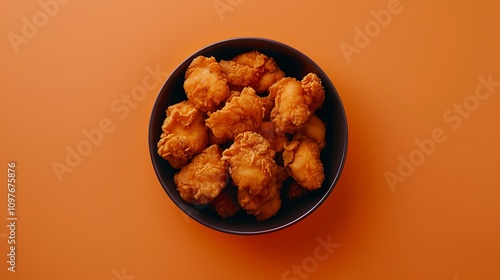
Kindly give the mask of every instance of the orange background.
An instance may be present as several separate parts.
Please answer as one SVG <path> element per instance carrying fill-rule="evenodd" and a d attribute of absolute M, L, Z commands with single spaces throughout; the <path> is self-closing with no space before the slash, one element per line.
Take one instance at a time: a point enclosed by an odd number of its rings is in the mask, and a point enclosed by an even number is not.
<path fill-rule="evenodd" d="M 400 0 L 398 9 L 382 27 L 374 22 L 374 14 L 398 2 L 394 0 L 350 1 L 266 1 L 262 0 L 146 1 L 39 1 L 52 3 L 52 16 L 45 16 L 38 0 L 0 2 L 1 104 L 1 171 L 0 206 L 0 279 L 125 279 L 381 279 L 500 279 L 500 144 L 500 85 L 491 86 L 491 95 L 476 103 L 474 95 L 480 76 L 500 82 L 500 4 L 492 0 L 468 2 L 417 0 Z M 229 38 L 244 36 L 266 37 L 288 44 L 306 54 L 320 65 L 331 78 L 344 102 L 349 125 L 349 152 L 341 179 L 329 198 L 318 210 L 298 224 L 275 233 L 256 236 L 238 236 L 221 233 L 202 226 L 181 213 L 163 191 L 152 169 L 147 142 L 148 124 L 152 107 L 165 78 L 188 56 L 206 45 Z M 16 273 L 7 271 L 7 162 L 16 161 L 16 216 Z M 59 180 L 53 169 L 54 162 L 65 164 L 68 147 L 74 149 L 86 139 L 82 131 L 94 131 L 104 119 L 114 128 Z M 144 98 L 119 112 L 111 106 L 125 106 L 121 95 L 129 95 L 134 87 L 141 86 L 148 67 L 163 72 Z M 419 160 L 415 141 L 430 138 L 434 129 L 444 131 L 445 140 Z M 391 185 L 386 179 L 387 171 L 399 176 L 400 156 L 408 160 L 412 153 L 419 166 Z M 324 260 L 314 260 L 315 250 L 327 237 L 340 246 Z M 21 43 L 12 44 L 13 33 L 23 37 L 24 18 L 38 24 Z M 368 24 L 372 37 L 362 45 L 356 28 L 364 29 Z M 470 111 L 462 116 L 453 109 L 465 100 Z M 356 53 L 345 55 L 341 48 L 342 42 L 358 48 Z M 228 8 L 217 12 L 214 1 Z M 302 275 L 294 274 L 293 266 L 301 267 Z"/>

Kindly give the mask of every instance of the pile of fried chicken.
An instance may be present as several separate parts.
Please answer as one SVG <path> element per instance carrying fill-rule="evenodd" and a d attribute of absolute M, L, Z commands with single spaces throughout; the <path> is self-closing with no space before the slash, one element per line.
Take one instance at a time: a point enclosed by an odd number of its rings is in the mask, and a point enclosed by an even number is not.
<path fill-rule="evenodd" d="M 158 146 L 158 154 L 168 161 L 172 167 L 178 170 L 173 177 L 181 197 L 188 203 L 196 205 L 208 205 L 224 218 L 232 216 L 242 209 L 260 221 L 267 220 L 276 214 L 282 205 L 282 199 L 293 200 L 321 187 L 325 177 L 320 152 L 325 146 L 326 129 L 324 123 L 314 112 L 322 106 L 326 94 L 317 74 L 309 73 L 300 80 L 286 76 L 273 58 L 257 51 L 239 54 L 230 61 L 222 60 L 218 61 L 213 57 L 198 56 L 190 64 L 185 74 L 184 89 L 188 99 L 168 107 Z"/>

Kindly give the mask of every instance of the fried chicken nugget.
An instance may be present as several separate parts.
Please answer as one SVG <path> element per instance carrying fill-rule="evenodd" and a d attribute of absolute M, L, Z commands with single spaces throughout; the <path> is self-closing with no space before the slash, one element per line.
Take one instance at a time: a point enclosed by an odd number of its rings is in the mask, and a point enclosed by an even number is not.
<path fill-rule="evenodd" d="M 297 139 L 308 138 L 315 140 L 317 142 L 321 151 L 326 145 L 326 128 L 325 124 L 316 114 L 312 114 L 309 118 L 299 130 L 294 134 L 293 139 Z"/>
<path fill-rule="evenodd" d="M 229 88 L 227 84 L 227 76 L 222 71 L 221 67 L 214 57 L 197 56 L 190 64 L 185 74 L 185 80 L 183 86 L 188 98 L 194 105 L 198 109 L 204 112 L 212 111 L 229 96 Z"/>
<path fill-rule="evenodd" d="M 278 66 L 274 59 L 267 56 L 257 51 L 246 52 L 235 57 L 230 61 L 221 60 L 220 64 L 222 68 L 222 72 L 226 74 L 230 85 L 247 87 L 245 86 L 249 86 L 255 89 L 258 94 L 266 92 L 271 85 L 284 77 L 284 73 Z"/>
<path fill-rule="evenodd" d="M 284 78 L 274 84 L 269 88 L 270 96 L 275 96 L 275 106 L 271 112 L 271 118 L 278 132 L 282 134 L 288 133 L 291 134 L 297 131 L 308 119 L 311 114 L 302 89 L 301 83 L 293 78 Z"/>
<path fill-rule="evenodd" d="M 223 159 L 228 161 L 229 165 L 229 171 L 235 185 L 241 190 L 248 190 L 252 194 L 259 194 L 262 190 L 271 180 L 275 174 L 277 166 L 274 157 L 275 153 L 271 148 L 269 142 L 259 134 L 254 132 L 246 131 L 236 136 L 232 145 L 223 152 Z"/>
<path fill-rule="evenodd" d="M 277 81 L 283 78 L 284 78 L 285 74 L 278 66 L 274 59 L 273 58 L 269 58 L 264 65 L 264 70 L 256 84 L 251 84 L 250 86 L 254 87 L 257 93 L 261 94 L 262 93 L 268 91 L 269 87 Z"/>
<path fill-rule="evenodd" d="M 286 133 L 293 134 L 305 123 L 313 112 L 322 106 L 325 98 L 325 92 L 320 80 L 317 75 L 313 73 L 309 73 L 300 81 L 290 77 L 284 78 L 273 84 L 269 89 L 269 96 L 275 100 L 275 105 L 271 113 L 271 118 L 280 133 Z"/>
<path fill-rule="evenodd" d="M 182 167 L 180 171 L 174 175 L 174 181 L 181 196 L 187 203 L 202 205 L 209 203 L 217 197 L 229 182 L 229 176 L 228 167 L 226 161 L 222 159 L 222 149 L 216 144 L 210 146 L 194 157 L 190 163 Z"/>
<path fill-rule="evenodd" d="M 285 144 L 283 154 L 284 165 L 289 173 L 299 185 L 310 191 L 320 188 L 325 178 L 324 169 L 323 165 L 320 159 L 320 149 L 318 145 L 314 140 L 308 138 L 304 138 L 299 140 L 293 140 Z"/>
<path fill-rule="evenodd" d="M 206 120 L 206 124 L 211 130 L 215 138 L 227 140 L 234 139 L 237 134 L 247 131 L 257 131 L 261 124 L 264 116 L 264 110 L 262 102 L 259 96 L 256 95 L 255 90 L 249 87 L 245 87 L 239 95 L 234 95 L 229 102 L 226 103 L 222 109 L 212 113 L 209 112 Z"/>
<path fill-rule="evenodd" d="M 227 61 L 222 59 L 219 63 L 221 67 L 222 72 L 227 75 L 227 83 L 230 85 L 238 87 L 238 86 L 245 87 L 257 82 L 258 74 L 259 69 L 252 66 L 247 65 L 238 63 L 232 60 Z"/>
<path fill-rule="evenodd" d="M 242 207 L 247 213 L 255 216 L 258 221 L 263 221 L 268 219 L 275 215 L 279 210 L 282 203 L 279 189 L 281 185 L 278 185 L 276 177 L 266 187 L 267 192 L 263 193 L 259 195 L 252 195 L 247 191 L 243 190 L 239 190 L 237 194 L 239 203 Z"/>
<path fill-rule="evenodd" d="M 304 90 L 306 98 L 306 102 L 308 106 L 312 113 L 313 112 L 320 108 L 323 104 L 325 99 L 325 92 L 322 83 L 321 79 L 314 73 L 308 73 L 301 81 L 302 89 Z"/>
<path fill-rule="evenodd" d="M 157 153 L 169 162 L 173 168 L 179 169 L 183 166 L 188 163 L 191 158 L 196 154 L 201 152 L 207 145 L 208 139 L 208 129 L 205 125 L 204 114 L 198 110 L 188 101 L 185 101 L 169 106 L 166 111 L 166 117 L 162 126 L 162 133 L 159 141 L 157 145 L 158 148 Z"/>
<path fill-rule="evenodd" d="M 275 153 L 271 148 L 269 142 L 258 133 L 247 131 L 236 136 L 233 144 L 223 152 L 223 159 L 227 160 L 229 164 L 229 171 L 234 183 L 238 188 L 238 201 L 242 208 L 250 214 L 254 215 L 260 221 L 267 219 L 275 215 L 281 206 L 281 201 L 279 191 L 281 184 L 276 177 L 277 166 L 274 157 Z"/>

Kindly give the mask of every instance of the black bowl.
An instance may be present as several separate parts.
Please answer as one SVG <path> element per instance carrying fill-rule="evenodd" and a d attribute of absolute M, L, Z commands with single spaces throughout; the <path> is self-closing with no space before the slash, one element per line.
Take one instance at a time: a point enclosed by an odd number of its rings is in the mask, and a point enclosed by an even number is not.
<path fill-rule="evenodd" d="M 175 69 L 163 86 L 153 107 L 149 128 L 149 147 L 153 166 L 157 176 L 163 188 L 174 203 L 186 214 L 203 225 L 222 232 L 247 235 L 273 232 L 291 225 L 301 220 L 318 208 L 326 199 L 332 191 L 340 176 L 346 158 L 348 138 L 347 123 L 345 112 L 340 98 L 334 86 L 326 74 L 318 65 L 305 55 L 292 47 L 276 41 L 260 38 L 236 38 L 215 43 L 203 48 L 189 57 Z M 324 165 L 325 179 L 321 188 L 291 203 L 284 203 L 278 213 L 268 220 L 259 222 L 252 216 L 241 211 L 235 216 L 228 218 L 223 218 L 210 209 L 203 209 L 186 203 L 180 196 L 173 179 L 176 170 L 171 167 L 168 162 L 157 154 L 157 143 L 160 138 L 162 124 L 165 118 L 165 111 L 168 106 L 187 99 L 183 86 L 185 72 L 192 60 L 199 55 L 208 56 L 213 56 L 219 61 L 220 59 L 229 60 L 239 54 L 255 50 L 275 59 L 279 67 L 285 72 L 286 76 L 294 77 L 300 80 L 309 72 L 315 72 L 322 81 L 326 94 L 325 104 L 315 113 L 326 123 L 327 131 L 326 140 L 327 144 L 321 155 L 321 159 Z"/>

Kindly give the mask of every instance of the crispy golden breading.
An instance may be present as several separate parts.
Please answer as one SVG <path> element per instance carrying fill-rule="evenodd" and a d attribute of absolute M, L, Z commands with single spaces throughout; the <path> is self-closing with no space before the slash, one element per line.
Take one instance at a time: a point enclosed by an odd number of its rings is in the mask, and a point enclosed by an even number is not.
<path fill-rule="evenodd" d="M 211 130 L 216 138 L 228 140 L 233 139 L 236 135 L 246 131 L 257 131 L 264 117 L 264 111 L 260 97 L 256 95 L 254 90 L 247 86 L 239 95 L 235 95 L 230 101 L 226 103 L 222 109 L 212 113 L 208 113 L 208 117 L 206 120 L 206 124 Z"/>
<path fill-rule="evenodd" d="M 275 215 L 279 210 L 282 204 L 280 189 L 283 182 L 288 176 L 284 167 L 277 166 L 275 175 L 268 184 L 259 194 L 251 194 L 250 191 L 244 190 L 239 190 L 237 194 L 239 203 L 242 207 L 249 214 L 256 216 L 257 221 L 263 221 L 268 219 Z"/>
<path fill-rule="evenodd" d="M 271 118 L 280 133 L 294 134 L 308 119 L 313 112 L 322 106 L 325 98 L 325 92 L 321 84 L 321 80 L 313 73 L 309 73 L 300 81 L 294 78 L 287 77 L 280 80 L 272 85 L 269 89 L 269 96 L 274 99 L 275 105 L 271 113 Z"/>
<path fill-rule="evenodd" d="M 211 203 L 215 210 L 221 217 L 225 218 L 233 216 L 241 209 L 241 207 L 238 202 L 237 194 L 238 188 L 234 185 L 229 185 L 222 190 L 222 191 Z"/>
<path fill-rule="evenodd" d="M 310 191 L 320 188 L 325 178 L 323 165 L 320 159 L 320 150 L 318 144 L 313 140 L 308 138 L 304 138 L 299 140 L 293 140 L 285 144 L 283 154 L 284 165 L 289 173 L 299 185 Z"/>
<path fill-rule="evenodd" d="M 275 174 L 277 166 L 274 160 L 275 153 L 271 148 L 269 142 L 258 133 L 247 131 L 236 136 L 235 140 L 231 146 L 223 152 L 223 159 L 228 160 L 230 174 L 236 186 L 241 190 L 248 190 L 252 194 L 256 194 L 260 193 L 263 187 L 270 183 Z"/>
<path fill-rule="evenodd" d="M 245 209 L 247 213 L 256 216 L 257 221 L 263 221 L 268 219 L 276 214 L 280 208 L 282 203 L 280 195 L 280 185 L 277 184 L 276 178 L 273 178 L 268 185 L 265 186 L 265 191 L 257 195 L 252 194 L 246 190 L 238 190 L 238 200 L 243 209 Z"/>
<path fill-rule="evenodd" d="M 302 88 L 305 93 L 306 98 L 306 102 L 308 105 L 311 112 L 313 112 L 320 108 L 323 104 L 325 99 L 325 92 L 320 79 L 315 73 L 309 73 L 301 79 Z"/>
<path fill-rule="evenodd" d="M 295 134 L 294 133 L 293 139 L 309 138 L 317 142 L 321 151 L 326 145 L 326 127 L 324 123 L 316 114 L 312 114 L 309 118 Z"/>
<path fill-rule="evenodd" d="M 283 147 L 284 145 L 288 140 L 287 136 L 278 134 L 275 129 L 275 127 L 273 123 L 269 121 L 266 121 L 261 124 L 259 128 L 258 133 L 264 137 L 270 143 L 271 149 L 275 151 L 276 153 L 280 153 L 283 151 Z"/>
<path fill-rule="evenodd" d="M 228 97 L 229 91 L 226 74 L 223 73 L 221 67 L 214 57 L 209 57 L 199 56 L 192 61 L 185 74 L 184 89 L 186 92 L 188 98 L 194 105 L 198 109 L 204 112 L 212 111 Z"/>
<path fill-rule="evenodd" d="M 287 133 L 291 134 L 297 131 L 308 119 L 311 113 L 306 102 L 303 90 L 300 82 L 293 78 L 284 78 L 272 85 L 269 89 L 271 96 L 275 96 L 275 106 L 271 112 L 271 119 L 280 133 Z"/>
<path fill-rule="evenodd" d="M 242 89 L 238 91 L 236 90 L 230 90 L 229 94 L 226 100 L 225 101 L 226 103 L 231 101 L 233 98 L 241 95 L 241 91 L 244 89 L 242 87 Z"/>
<path fill-rule="evenodd" d="M 256 83 L 258 76 L 258 69 L 248 65 L 240 64 L 232 60 L 227 61 L 222 59 L 219 63 L 221 67 L 222 72 L 227 75 L 227 81 L 229 85 L 234 86 L 240 86 L 244 87 L 248 86 L 252 83 Z"/>
<path fill-rule="evenodd" d="M 277 180 L 276 175 L 277 166 L 274 157 L 275 153 L 271 148 L 269 142 L 259 134 L 254 132 L 245 132 L 236 136 L 233 144 L 223 152 L 223 159 L 227 160 L 230 166 L 229 171 L 234 183 L 238 188 L 238 201 L 242 208 L 252 215 L 256 216 L 257 220 L 261 221 L 269 218 L 275 214 L 279 209 L 281 205 L 281 199 L 279 193 L 279 189 L 282 183 Z"/>
<path fill-rule="evenodd" d="M 205 125 L 204 114 L 198 110 L 188 101 L 184 101 L 168 107 L 166 111 L 166 117 L 162 126 L 162 133 L 159 141 L 157 145 L 159 155 L 168 160 L 172 167 L 178 169 L 187 164 L 194 155 L 200 152 L 206 147 L 208 140 L 208 129 Z"/>
<path fill-rule="evenodd" d="M 277 81 L 285 77 L 284 71 L 280 70 L 277 64 L 274 60 L 273 58 L 269 58 L 266 62 L 264 66 L 264 69 L 263 74 L 261 74 L 260 78 L 256 84 L 251 84 L 255 89 L 257 93 L 261 94 L 262 93 L 268 91 L 269 87 Z"/>
<path fill-rule="evenodd" d="M 222 72 L 226 74 L 230 85 L 247 87 L 245 86 L 249 86 L 255 89 L 258 94 L 260 94 L 267 91 L 272 84 L 284 77 L 284 72 L 280 70 L 274 59 L 267 56 L 257 51 L 253 51 L 241 54 L 229 61 L 221 60 L 220 63 L 222 70 Z"/>
<path fill-rule="evenodd" d="M 199 154 L 193 157 L 192 161 L 188 164 L 182 167 L 180 171 L 174 175 L 174 180 L 181 196 L 187 203 L 196 204 L 207 204 L 219 195 L 229 182 L 229 178 L 228 167 L 226 161 L 221 159 L 222 157 L 222 150 L 216 145 L 211 145 Z"/>
<path fill-rule="evenodd" d="M 251 213 L 256 217 L 257 221 L 263 221 L 268 219 L 274 216 L 279 210 L 281 208 L 282 202 L 279 190 L 277 186 L 272 186 L 273 190 L 277 190 L 275 194 L 274 192 L 272 196 L 269 196 L 265 199 L 263 199 L 257 212 L 256 212 Z"/>

